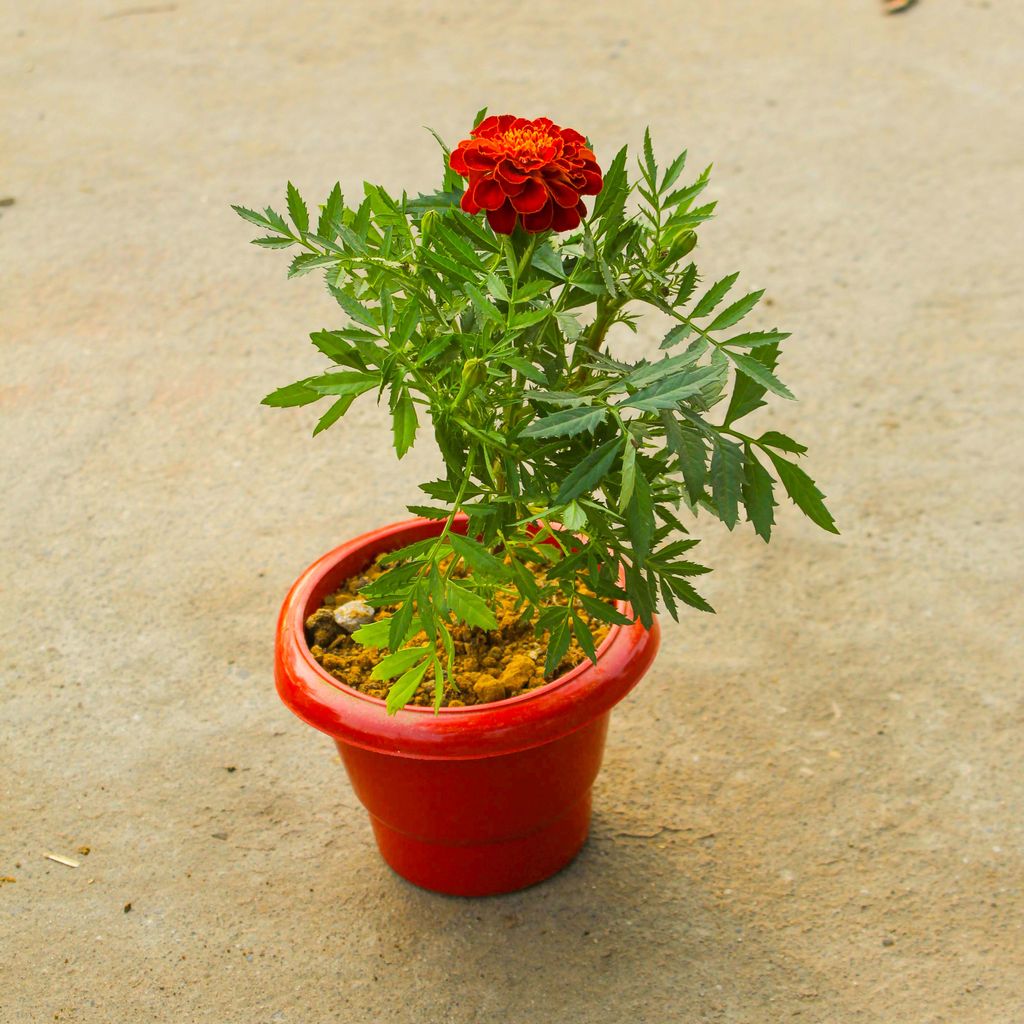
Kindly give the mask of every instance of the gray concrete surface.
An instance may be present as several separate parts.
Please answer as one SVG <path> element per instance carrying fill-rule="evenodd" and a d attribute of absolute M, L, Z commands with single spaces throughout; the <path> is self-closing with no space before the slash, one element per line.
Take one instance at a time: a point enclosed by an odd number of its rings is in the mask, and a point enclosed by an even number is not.
<path fill-rule="evenodd" d="M 0 211 L 3 452 L 2 743 L 0 886 L 0 1021 L 37 1022 L 525 1022 L 835 1022 L 1009 1024 L 1022 1020 L 1021 485 L 1022 8 L 1010 2 L 925 2 L 889 19 L 875 2 L 689 3 L 229 3 L 37 0 L 0 6 L 0 194 L 16 201 Z M 784 369 L 803 402 L 763 418 L 812 442 L 812 463 L 845 532 L 836 540 L 782 509 L 777 544 L 708 529 L 704 554 L 718 567 L 707 588 L 720 614 L 671 625 L 656 669 L 616 714 L 590 844 L 562 876 L 521 895 L 473 903 L 411 889 L 383 867 L 328 741 L 289 716 L 272 691 L 271 638 L 277 605 L 299 569 L 342 538 L 398 516 L 435 458 L 427 446 L 394 465 L 381 413 L 366 404 L 343 425 L 311 442 L 312 413 L 260 409 L 261 395 L 320 364 L 304 335 L 339 318 L 314 279 L 285 283 L 285 258 L 255 250 L 227 204 L 275 201 L 289 176 L 316 197 L 337 178 L 352 191 L 364 176 L 417 190 L 433 184 L 436 154 L 424 123 L 456 140 L 481 105 L 552 117 L 590 133 L 603 160 L 649 123 L 664 150 L 689 145 L 695 168 L 714 159 L 720 216 L 702 235 L 706 273 L 743 268 L 745 281 L 770 287 L 779 323 L 794 331 Z M 77 870 L 43 859 L 48 850 L 79 857 Z M 652 352 L 654 329 L 625 345 Z"/>

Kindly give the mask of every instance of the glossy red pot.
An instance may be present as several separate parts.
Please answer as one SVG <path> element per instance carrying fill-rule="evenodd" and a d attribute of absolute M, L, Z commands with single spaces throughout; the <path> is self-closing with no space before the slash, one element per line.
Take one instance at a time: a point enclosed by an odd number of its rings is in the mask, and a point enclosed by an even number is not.
<path fill-rule="evenodd" d="M 382 701 L 341 685 L 317 664 L 306 645 L 303 623 L 325 597 L 381 553 L 439 533 L 440 522 L 415 519 L 368 532 L 321 557 L 298 578 L 285 600 L 279 618 L 274 658 L 278 694 L 294 713 L 335 740 L 355 792 L 369 812 L 380 852 L 395 871 L 419 886 L 448 894 L 475 896 L 513 891 L 546 879 L 571 861 L 584 843 L 589 829 L 592 784 L 600 767 L 610 712 L 648 670 L 660 643 L 657 621 L 649 631 L 637 624 L 612 628 L 598 651 L 597 665 L 586 662 L 543 687 L 510 699 L 473 707 L 433 709 L 411 706 L 389 717 Z M 453 528 L 465 531 L 464 517 Z"/>

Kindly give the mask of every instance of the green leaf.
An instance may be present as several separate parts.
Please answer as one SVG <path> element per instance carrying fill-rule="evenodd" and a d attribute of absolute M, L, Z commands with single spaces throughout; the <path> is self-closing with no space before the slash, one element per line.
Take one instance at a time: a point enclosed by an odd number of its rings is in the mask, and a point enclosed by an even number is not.
<path fill-rule="evenodd" d="M 518 356 L 505 356 L 502 361 L 511 368 L 516 370 L 527 379 L 535 383 L 542 385 L 547 385 L 548 381 L 544 373 L 537 367 L 523 358 Z"/>
<path fill-rule="evenodd" d="M 287 223 L 281 215 L 268 206 L 264 212 L 268 223 L 273 228 L 282 234 L 290 235 L 290 230 Z"/>
<path fill-rule="evenodd" d="M 505 318 L 498 310 L 475 285 L 468 282 L 463 287 L 464 292 L 468 296 L 479 313 L 485 318 L 490 320 L 501 328 L 505 327 Z"/>
<path fill-rule="evenodd" d="M 383 680 L 392 678 L 403 673 L 422 658 L 431 649 L 426 645 L 420 645 L 415 647 L 403 648 L 388 655 L 379 662 L 371 672 L 370 679 Z"/>
<path fill-rule="evenodd" d="M 531 262 L 534 267 L 561 280 L 566 278 L 561 258 L 557 255 L 548 243 L 543 243 L 535 249 Z"/>
<path fill-rule="evenodd" d="M 289 181 L 287 185 L 287 204 L 290 216 L 300 234 L 307 233 L 309 226 L 309 218 L 307 208 L 298 191 L 293 184 Z"/>
<path fill-rule="evenodd" d="M 704 493 L 704 487 L 707 480 L 707 452 L 702 438 L 698 431 L 688 424 L 680 424 L 670 410 L 664 410 L 661 414 L 661 420 L 665 428 L 667 441 L 670 448 L 677 456 L 690 502 L 695 505 Z"/>
<path fill-rule="evenodd" d="M 243 219 L 262 228 L 271 226 L 269 220 L 257 212 L 237 205 L 232 205 L 231 208 Z"/>
<path fill-rule="evenodd" d="M 683 340 L 691 334 L 693 330 L 690 324 L 680 323 L 674 326 L 669 330 L 660 344 L 659 348 L 663 350 L 671 347 Z"/>
<path fill-rule="evenodd" d="M 650 552 L 655 530 L 655 524 L 650 486 L 642 472 L 638 466 L 635 471 L 633 494 L 626 511 L 625 518 L 635 556 L 642 565 Z"/>
<path fill-rule="evenodd" d="M 577 501 L 573 500 L 566 505 L 560 516 L 560 521 L 569 531 L 574 532 L 582 531 L 586 526 L 588 521 L 586 513 Z"/>
<path fill-rule="evenodd" d="M 760 436 L 757 443 L 779 449 L 794 454 L 800 455 L 807 452 L 807 448 L 786 435 L 776 431 L 767 431 Z"/>
<path fill-rule="evenodd" d="M 344 202 L 339 183 L 335 183 L 321 211 L 316 234 L 322 238 L 332 240 L 336 237 L 338 227 L 341 222 L 341 217 L 344 207 Z"/>
<path fill-rule="evenodd" d="M 506 287 L 501 278 L 492 273 L 488 275 L 485 283 L 488 293 L 500 301 L 509 301 L 509 295 Z"/>
<path fill-rule="evenodd" d="M 752 348 L 771 343 L 778 343 L 792 335 L 773 329 L 771 330 L 743 333 L 721 343 L 725 345 Z"/>
<path fill-rule="evenodd" d="M 329 290 L 339 304 L 352 319 L 368 327 L 377 328 L 378 324 L 369 309 L 347 292 L 332 285 Z"/>
<path fill-rule="evenodd" d="M 657 167 L 654 156 L 651 136 L 649 126 L 645 131 L 643 143 L 643 169 L 645 178 L 649 183 L 652 189 L 657 188 Z"/>
<path fill-rule="evenodd" d="M 413 698 L 431 664 L 437 665 L 436 657 L 424 659 L 419 665 L 409 668 L 392 686 L 389 690 L 386 701 L 386 709 L 388 714 L 395 714 Z"/>
<path fill-rule="evenodd" d="M 713 500 L 723 522 L 731 530 L 736 524 L 738 517 L 738 503 L 741 492 L 743 479 L 743 454 L 739 446 L 733 442 L 719 436 L 715 436 L 710 471 Z"/>
<path fill-rule="evenodd" d="M 577 592 L 576 599 L 592 618 L 616 625 L 630 625 L 633 621 L 621 612 L 611 603 Z"/>
<path fill-rule="evenodd" d="M 723 425 L 727 427 L 737 420 L 764 405 L 763 397 L 766 391 L 765 386 L 757 382 L 747 374 L 738 374 Z M 748 357 L 759 362 L 769 371 L 774 370 L 779 354 L 779 348 L 777 342 L 755 348 Z"/>
<path fill-rule="evenodd" d="M 407 389 L 403 388 L 398 391 L 392 406 L 393 422 L 394 445 L 399 459 L 403 457 L 413 445 L 418 425 L 418 419 L 413 401 Z"/>
<path fill-rule="evenodd" d="M 261 404 L 273 407 L 292 407 L 303 406 L 319 400 L 323 396 L 309 385 L 309 382 L 317 378 L 308 378 L 275 390 L 262 400 Z"/>
<path fill-rule="evenodd" d="M 751 311 L 764 293 L 763 289 L 748 294 L 730 305 L 715 317 L 707 329 L 709 332 L 727 328 L 734 325 Z"/>
<path fill-rule="evenodd" d="M 634 491 L 636 472 L 635 464 L 636 456 L 636 448 L 631 436 L 627 434 L 623 451 L 620 492 L 618 502 L 619 511 L 624 511 L 629 504 Z"/>
<path fill-rule="evenodd" d="M 597 220 L 603 218 L 607 212 L 625 202 L 626 182 L 625 166 L 628 153 L 627 147 L 623 146 L 615 156 L 603 175 L 603 186 L 595 201 L 592 220 Z"/>
<path fill-rule="evenodd" d="M 684 305 L 688 302 L 694 291 L 698 280 L 697 269 L 695 264 L 691 262 L 684 270 L 681 275 L 679 281 L 679 287 L 674 305 L 678 307 Z"/>
<path fill-rule="evenodd" d="M 565 337 L 570 342 L 574 342 L 582 335 L 582 326 L 576 316 L 570 313 L 561 312 L 556 314 L 556 319 L 560 329 Z"/>
<path fill-rule="evenodd" d="M 276 249 L 289 247 L 289 246 L 296 244 L 294 239 L 275 236 L 268 236 L 255 239 L 250 243 L 260 247 Z"/>
<path fill-rule="evenodd" d="M 545 308 L 526 310 L 513 316 L 509 324 L 510 331 L 520 330 L 538 323 L 551 315 L 552 311 L 551 307 L 546 306 Z"/>
<path fill-rule="evenodd" d="M 445 585 L 445 599 L 451 611 L 458 620 L 470 626 L 490 630 L 496 629 L 498 624 L 493 612 L 481 596 L 459 585 L 452 580 L 448 580 Z"/>
<path fill-rule="evenodd" d="M 762 363 L 755 356 L 738 353 L 728 352 L 729 356 L 735 364 L 738 370 L 764 388 L 786 399 L 795 400 L 793 393 Z"/>
<path fill-rule="evenodd" d="M 675 183 L 683 169 L 687 158 L 687 151 L 683 150 L 672 162 L 666 171 L 659 188 L 659 192 L 664 193 Z"/>
<path fill-rule="evenodd" d="M 831 533 L 839 533 L 832 516 L 824 504 L 824 495 L 817 487 L 812 479 L 798 466 L 771 451 L 767 452 L 789 497 L 816 525 Z"/>
<path fill-rule="evenodd" d="M 561 505 L 569 502 L 583 494 L 592 491 L 610 469 L 622 444 L 622 438 L 616 437 L 590 453 L 570 471 L 562 483 L 555 501 L 555 505 Z"/>
<path fill-rule="evenodd" d="M 362 626 L 352 634 L 353 641 L 362 646 L 380 649 L 388 647 L 388 642 L 391 618 L 382 618 Z"/>
<path fill-rule="evenodd" d="M 563 409 L 531 421 L 521 433 L 523 437 L 573 436 L 585 431 L 593 432 L 598 425 L 605 419 L 607 412 L 605 407 L 595 407 L 583 406 L 576 408 Z"/>
<path fill-rule="evenodd" d="M 673 408 L 683 399 L 699 393 L 702 386 L 708 380 L 710 367 L 702 367 L 699 372 L 683 372 L 655 382 L 632 395 L 617 402 L 618 406 L 640 409 L 644 411 L 654 411 Z"/>
<path fill-rule="evenodd" d="M 309 386 L 322 395 L 357 396 L 380 384 L 380 373 L 364 373 L 357 371 L 342 371 L 326 373 L 310 380 Z"/>
<path fill-rule="evenodd" d="M 327 429 L 340 419 L 348 410 L 357 396 L 356 394 L 349 394 L 338 399 L 318 421 L 314 428 L 312 436 L 316 436 L 323 431 Z"/>
<path fill-rule="evenodd" d="M 558 609 L 562 617 L 550 627 L 549 639 L 545 662 L 545 677 L 552 677 L 568 650 L 571 643 L 571 634 L 569 622 L 569 609 Z"/>
<path fill-rule="evenodd" d="M 736 272 L 723 278 L 711 286 L 698 303 L 691 315 L 694 319 L 708 315 L 720 302 L 740 275 Z"/>
<path fill-rule="evenodd" d="M 774 522 L 773 510 L 777 505 L 773 496 L 773 481 L 771 476 L 764 468 L 747 445 L 744 451 L 744 478 L 742 493 L 748 521 L 754 526 L 755 532 L 767 542 L 770 540 L 772 526 Z"/>
<path fill-rule="evenodd" d="M 415 607 L 413 599 L 408 599 L 401 604 L 395 613 L 387 620 L 389 624 L 388 637 L 388 647 L 393 651 L 398 651 L 409 636 L 412 626 Z"/>
<path fill-rule="evenodd" d="M 666 357 L 647 364 L 641 364 L 625 378 L 625 382 L 636 387 L 641 387 L 675 374 L 696 362 L 702 352 L 696 350 L 688 351 L 678 356 Z"/>
<path fill-rule="evenodd" d="M 468 536 L 450 532 L 448 536 L 448 540 L 454 552 L 472 569 L 474 573 L 492 580 L 505 581 L 510 578 L 510 570 L 506 565 L 479 542 Z"/>

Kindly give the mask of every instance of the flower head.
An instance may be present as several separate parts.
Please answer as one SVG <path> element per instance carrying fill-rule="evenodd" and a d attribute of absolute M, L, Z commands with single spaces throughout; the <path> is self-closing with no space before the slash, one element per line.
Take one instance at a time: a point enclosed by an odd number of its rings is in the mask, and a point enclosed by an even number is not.
<path fill-rule="evenodd" d="M 484 210 L 491 228 L 498 234 L 512 234 L 518 221 L 527 233 L 574 230 L 587 212 L 581 196 L 599 194 L 603 184 L 601 170 L 581 134 L 572 129 L 560 127 L 547 118 L 528 120 L 507 114 L 485 118 L 450 154 L 450 168 L 469 180 L 461 201 L 461 208 L 470 215 Z"/>

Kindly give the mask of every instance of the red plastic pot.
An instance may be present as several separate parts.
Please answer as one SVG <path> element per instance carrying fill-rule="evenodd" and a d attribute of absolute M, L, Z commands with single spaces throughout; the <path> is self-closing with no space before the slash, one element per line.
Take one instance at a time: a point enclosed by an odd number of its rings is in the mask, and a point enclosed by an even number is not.
<path fill-rule="evenodd" d="M 585 662 L 543 687 L 510 699 L 471 707 L 434 709 L 411 706 L 389 717 L 382 701 L 341 685 L 318 665 L 307 648 L 303 624 L 324 597 L 382 553 L 441 532 L 440 522 L 415 519 L 368 532 L 321 557 L 298 578 L 285 600 L 279 617 L 275 654 L 276 685 L 281 698 L 296 715 L 335 740 L 355 792 L 369 812 L 381 855 L 396 872 L 421 887 L 453 895 L 476 896 L 514 891 L 546 879 L 571 861 L 584 843 L 589 829 L 592 784 L 600 767 L 610 712 L 648 670 L 659 645 L 658 622 L 648 631 L 638 623 L 613 627 L 598 651 L 597 665 Z M 465 531 L 464 517 L 453 528 Z"/>

